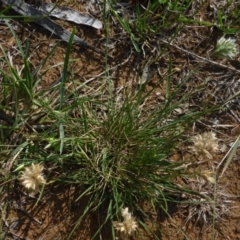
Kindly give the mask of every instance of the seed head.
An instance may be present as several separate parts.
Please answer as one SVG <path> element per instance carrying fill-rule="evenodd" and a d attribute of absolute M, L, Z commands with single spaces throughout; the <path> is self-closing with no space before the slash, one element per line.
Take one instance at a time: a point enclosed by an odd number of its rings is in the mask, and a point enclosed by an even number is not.
<path fill-rule="evenodd" d="M 195 135 L 197 136 L 192 137 L 193 144 L 194 144 L 191 148 L 195 154 L 197 154 L 200 159 L 204 157 L 206 157 L 209 159 L 213 159 L 213 158 L 212 154 L 218 151 L 219 149 L 218 142 L 218 138 L 217 138 L 215 133 L 211 132 L 204 132 L 206 133 Z"/>
<path fill-rule="evenodd" d="M 132 232 L 136 231 L 137 227 L 138 227 L 137 223 L 131 213 L 128 212 L 128 208 L 125 208 L 121 210 L 122 215 L 123 219 L 123 222 L 118 222 L 114 221 L 113 224 L 114 228 L 118 231 L 125 234 L 126 235 L 131 235 L 132 233 Z"/>
<path fill-rule="evenodd" d="M 19 179 L 20 180 L 22 185 L 27 189 L 32 192 L 35 193 L 39 192 L 39 186 L 42 185 L 46 184 L 46 182 L 42 173 L 42 171 L 44 168 L 42 165 L 38 164 L 34 164 L 32 163 L 30 167 L 26 167 L 21 176 Z"/>
<path fill-rule="evenodd" d="M 212 184 L 216 184 L 216 179 L 214 175 L 214 172 L 207 170 L 206 170 L 201 173 L 202 177 L 204 177 L 208 182 Z"/>
<path fill-rule="evenodd" d="M 214 54 L 218 56 L 232 59 L 234 57 L 239 53 L 237 45 L 235 41 L 235 39 L 230 38 L 226 39 L 225 37 L 221 37 L 217 42 L 216 49 L 214 52 Z"/>

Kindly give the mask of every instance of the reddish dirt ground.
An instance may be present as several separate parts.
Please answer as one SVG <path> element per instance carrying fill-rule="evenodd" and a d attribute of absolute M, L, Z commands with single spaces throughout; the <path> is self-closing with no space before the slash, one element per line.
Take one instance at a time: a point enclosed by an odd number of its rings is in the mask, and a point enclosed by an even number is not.
<path fill-rule="evenodd" d="M 36 204 L 36 199 L 27 197 L 17 187 L 14 196 L 1 196 L 0 201 L 11 199 L 10 208 L 6 220 L 2 219 L 1 229 L 6 229 L 6 222 L 12 222 L 11 229 L 5 239 L 46 240 L 62 240 L 66 239 L 86 207 L 84 199 L 78 202 L 74 201 L 82 190 L 75 186 L 63 186 L 53 187 L 51 185 L 46 187 L 40 201 Z M 239 149 L 236 156 L 219 182 L 225 187 L 233 206 L 227 216 L 223 216 L 223 221 L 217 221 L 213 228 L 211 220 L 205 225 L 195 224 L 191 221 L 185 223 L 188 213 L 187 209 L 181 206 L 173 206 L 169 217 L 160 212 L 152 215 L 152 220 L 147 222 L 157 237 L 145 233 L 141 230 L 131 239 L 194 240 L 208 240 L 212 239 L 225 240 L 240 240 L 240 215 L 239 211 L 240 203 L 240 180 Z M 230 84 L 239 81 L 240 73 L 239 54 L 235 60 L 226 62 L 226 66 L 237 69 L 234 71 L 207 63 L 202 63 L 201 72 L 195 72 L 184 90 L 186 93 L 194 85 L 200 88 L 202 83 L 205 88 L 204 92 L 196 92 L 192 101 L 183 106 L 183 112 L 195 105 L 203 106 L 209 102 L 213 103 L 219 100 L 217 96 L 227 94 L 224 89 L 234 87 Z M 173 47 L 166 48 L 166 54 L 152 65 L 153 72 L 145 91 L 155 88 L 149 101 L 145 103 L 147 107 L 151 107 L 164 101 L 166 89 L 166 81 L 169 59 L 172 58 L 172 67 L 174 71 L 172 78 L 174 85 L 178 83 L 193 69 L 199 64 L 199 60 Z M 110 68 L 124 62 L 122 66 L 117 67 L 111 71 L 111 77 L 115 83 L 115 87 L 128 86 L 133 92 L 137 88 L 137 84 L 142 73 L 141 69 L 155 52 L 150 52 L 153 45 L 146 49 L 146 56 L 134 53 L 127 59 L 129 54 L 132 49 L 127 41 L 117 41 L 114 35 L 116 46 L 108 52 L 115 60 L 108 63 Z M 11 23 L 23 45 L 30 40 L 30 63 L 33 69 L 39 63 L 60 39 L 35 24 L 23 23 L 19 20 Z M 217 155 L 214 159 L 214 167 L 218 164 L 229 148 L 228 144 L 234 142 L 240 133 L 238 120 L 239 108 L 231 109 L 235 116 L 228 112 L 221 112 L 204 118 L 196 124 L 194 131 L 199 132 L 215 130 L 222 144 L 227 145 L 227 150 Z M 77 46 L 72 47 L 71 58 L 77 60 L 70 64 L 70 68 L 74 69 L 75 78 L 84 81 L 103 73 L 89 84 L 98 89 L 104 76 L 105 62 L 102 56 L 90 50 Z M 220 32 L 213 33 L 211 29 L 204 26 L 186 26 L 176 43 L 181 43 L 181 47 L 201 56 L 207 56 L 207 50 L 212 49 Z M 7 26 L 1 21 L 0 26 L 0 43 L 4 50 L 12 55 L 14 65 L 20 67 L 22 62 L 15 48 L 16 42 Z M 70 239 L 78 240 L 90 240 L 98 228 L 97 214 L 88 215 L 84 221 L 75 231 Z M 104 50 L 102 45 L 104 32 L 81 26 L 77 26 L 77 35 L 83 38 L 93 45 Z M 42 80 L 39 90 L 51 86 L 60 76 L 63 66 L 59 65 L 49 71 Z M 49 67 L 64 61 L 67 44 L 61 42 L 53 55 L 49 60 L 47 65 L 42 71 Z M 95 239 L 112 240 L 110 229 L 111 223 L 109 223 Z M 64 4 L 79 11 L 84 11 L 84 7 L 77 5 L 75 0 Z M 177 160 L 182 160 L 186 155 L 186 151 L 181 150 Z M 73 24 L 58 21 L 64 27 L 71 29 Z M 217 119 L 219 125 L 229 125 L 225 127 L 214 127 L 212 121 Z M 25 212 L 14 207 L 20 203 Z M 234 84 L 235 93 L 240 89 L 240 85 Z M 222 84 L 228 78 L 228 84 Z M 158 46 L 164 46 L 160 42 Z"/>

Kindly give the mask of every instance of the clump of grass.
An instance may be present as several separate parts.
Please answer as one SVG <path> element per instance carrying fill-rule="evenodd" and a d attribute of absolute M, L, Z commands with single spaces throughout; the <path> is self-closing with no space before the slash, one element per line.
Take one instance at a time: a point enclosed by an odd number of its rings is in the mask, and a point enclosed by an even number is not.
<path fill-rule="evenodd" d="M 61 181 L 69 182 L 85 186 L 85 190 L 83 194 L 79 196 L 78 201 L 85 195 L 90 195 L 89 207 L 99 211 L 104 218 L 101 222 L 106 222 L 117 217 L 119 210 L 125 205 L 130 206 L 132 210 L 144 212 L 142 205 L 145 201 L 149 201 L 154 205 L 164 208 L 168 201 L 172 200 L 174 192 L 182 191 L 175 183 L 176 176 L 180 176 L 185 173 L 175 169 L 182 163 L 174 163 L 167 160 L 167 157 L 181 137 L 182 132 L 193 120 L 199 116 L 197 112 L 174 120 L 172 118 L 174 109 L 180 102 L 173 102 L 173 98 L 168 99 L 173 103 L 167 102 L 165 106 L 160 106 L 154 110 L 142 109 L 141 105 L 146 97 L 139 94 L 131 98 L 127 96 L 122 104 L 117 106 L 113 104 L 112 100 L 109 102 L 83 101 L 79 101 L 74 111 L 78 113 L 77 118 L 71 118 L 72 124 L 64 127 L 65 131 L 64 149 L 69 153 L 72 152 L 72 158 L 61 161 L 66 172 L 64 177 Z"/>
<path fill-rule="evenodd" d="M 192 112 L 176 118 L 174 111 L 182 102 L 186 100 L 186 95 L 182 98 L 178 96 L 182 84 L 173 91 L 169 89 L 168 96 L 165 103 L 152 109 L 142 107 L 143 103 L 148 100 L 150 94 L 144 94 L 141 90 L 135 95 L 125 94 L 121 103 L 116 104 L 113 93 L 109 93 L 107 100 L 101 101 L 87 97 L 79 99 L 78 93 L 73 91 L 71 95 L 75 100 L 75 104 L 70 111 L 75 113 L 75 117 L 66 117 L 63 123 L 64 135 L 64 141 L 56 139 L 54 147 L 58 149 L 63 148 L 66 155 L 60 159 L 65 173 L 58 181 L 78 184 L 80 190 L 84 185 L 84 190 L 77 200 L 78 201 L 85 196 L 91 196 L 85 214 L 92 209 L 98 212 L 102 218 L 99 224 L 101 228 L 106 222 L 116 220 L 120 211 L 125 205 L 130 206 L 133 211 L 139 211 L 144 213 L 143 205 L 145 201 L 151 202 L 153 209 L 159 207 L 167 211 L 167 202 L 172 201 L 176 192 L 186 191 L 175 184 L 176 178 L 186 175 L 181 169 L 181 162 L 175 163 L 168 160 L 168 156 L 182 137 L 184 132 L 188 126 L 202 115 L 204 111 L 198 112 Z M 212 138 L 213 150 L 216 150 L 217 142 L 214 134 L 209 134 Z M 106 88 L 112 89 L 111 82 L 106 82 Z M 77 224 L 81 224 L 81 217 Z M 66 123 L 71 120 L 71 125 Z"/>

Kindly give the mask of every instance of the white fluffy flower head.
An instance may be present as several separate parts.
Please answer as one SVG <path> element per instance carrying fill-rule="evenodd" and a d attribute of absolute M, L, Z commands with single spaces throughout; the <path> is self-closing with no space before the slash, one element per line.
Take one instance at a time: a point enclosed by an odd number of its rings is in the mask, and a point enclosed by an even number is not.
<path fill-rule="evenodd" d="M 215 49 L 214 54 L 218 56 L 232 59 L 234 57 L 239 53 L 237 45 L 235 41 L 236 40 L 232 38 L 228 38 L 222 37 L 217 41 L 216 50 Z"/>
<path fill-rule="evenodd" d="M 131 213 L 129 213 L 128 208 L 125 208 L 121 210 L 121 213 L 123 218 L 123 222 L 113 222 L 113 225 L 116 230 L 126 235 L 131 235 L 135 230 L 136 232 L 137 227 L 138 227 L 137 223 Z"/>
<path fill-rule="evenodd" d="M 197 136 L 192 137 L 193 144 L 194 144 L 191 148 L 195 154 L 197 154 L 200 159 L 204 157 L 206 157 L 209 159 L 213 159 L 213 153 L 215 153 L 219 150 L 218 139 L 216 136 L 216 134 L 212 132 L 204 132 L 206 133 L 195 135 Z"/>
<path fill-rule="evenodd" d="M 19 179 L 20 180 L 22 185 L 27 189 L 32 192 L 35 193 L 39 192 L 39 186 L 42 185 L 46 184 L 46 182 L 42 173 L 42 172 L 44 168 L 42 165 L 38 164 L 34 164 L 32 163 L 30 167 L 26 167 L 21 176 Z"/>

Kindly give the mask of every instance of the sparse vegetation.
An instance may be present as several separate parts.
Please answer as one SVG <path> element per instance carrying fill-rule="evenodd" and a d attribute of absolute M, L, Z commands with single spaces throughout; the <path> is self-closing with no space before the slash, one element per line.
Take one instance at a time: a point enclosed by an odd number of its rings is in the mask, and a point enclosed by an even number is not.
<path fill-rule="evenodd" d="M 44 203 L 53 190 L 60 186 L 61 189 L 74 188 L 74 196 L 69 199 L 71 206 L 82 204 L 84 208 L 79 215 L 67 223 L 66 231 L 57 239 L 78 239 L 78 229 L 82 228 L 90 215 L 94 213 L 96 226 L 90 239 L 126 239 L 130 236 L 137 239 L 161 239 L 162 229 L 156 231 L 149 221 L 158 222 L 157 215 L 161 212 L 172 219 L 170 206 L 174 204 L 180 209 L 185 209 L 182 217 L 184 225 L 190 222 L 203 226 L 212 223 L 212 239 L 215 239 L 215 221 L 221 222 L 231 211 L 235 202 L 222 181 L 221 166 L 225 171 L 236 154 L 238 141 L 234 146 L 225 165 L 218 162 L 219 154 L 227 152 L 225 143 L 220 143 L 224 134 L 216 114 L 227 112 L 236 119 L 238 110 L 232 107 L 239 99 L 238 85 L 235 81 L 240 72 L 233 65 L 229 65 L 229 60 L 239 57 L 238 45 L 239 37 L 238 21 L 237 17 L 240 13 L 234 8 L 236 1 L 225 1 L 210 3 L 202 1 L 171 1 L 149 0 L 126 5 L 112 1 L 106 1 L 99 3 L 84 3 L 85 9 L 91 12 L 99 10 L 99 17 L 103 22 L 104 28 L 98 41 L 105 43 L 98 45 L 105 53 L 105 58 L 93 52 L 81 52 L 82 56 L 90 57 L 91 61 L 86 64 L 76 52 L 77 48 L 74 44 L 74 34 L 78 34 L 77 29 L 73 29 L 68 43 L 63 46 L 55 42 L 48 45 L 43 58 L 37 60 L 36 49 L 41 48 L 40 44 L 34 47 L 31 38 L 22 40 L 16 30 L 20 26 L 5 13 L 6 5 L 2 10 L 0 17 L 11 35 L 14 43 L 0 42 L 1 53 L 0 86 L 0 142 L 1 146 L 0 161 L 1 168 L 0 205 L 2 220 L 0 227 L 0 238 L 9 239 L 14 236 L 22 237 L 15 232 L 14 220 L 9 217 L 13 209 L 24 211 L 22 204 L 15 206 L 25 194 L 28 203 L 34 200 L 33 208 Z M 174 224 L 178 232 L 188 240 L 188 233 L 182 230 L 180 224 Z M 77 9 L 77 2 L 61 1 L 56 4 L 73 6 Z M 221 93 L 227 77 L 230 83 L 227 87 L 233 90 Z M 37 238 L 49 239 L 44 231 Z M 223 36 L 230 33 L 235 35 L 234 40 Z M 29 221 L 38 221 L 28 213 Z M 216 30 L 219 36 L 208 37 Z M 60 47 L 61 58 L 56 58 Z M 211 79 L 216 77 L 220 80 L 216 83 Z M 228 58 L 223 63 L 221 58 Z M 25 29 L 27 24 L 20 27 Z M 173 158 L 180 155 L 180 159 Z"/>

